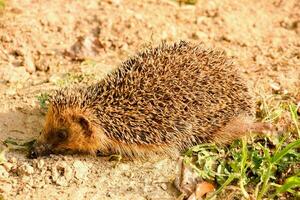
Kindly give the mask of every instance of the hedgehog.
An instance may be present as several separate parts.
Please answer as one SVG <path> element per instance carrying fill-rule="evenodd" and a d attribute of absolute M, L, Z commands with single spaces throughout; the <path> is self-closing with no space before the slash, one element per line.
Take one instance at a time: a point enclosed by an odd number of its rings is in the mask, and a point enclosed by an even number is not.
<path fill-rule="evenodd" d="M 30 151 L 30 157 L 34 158 L 52 153 L 85 153 L 106 155 L 119 154 L 130 157 L 141 156 L 151 153 L 163 153 L 172 154 L 183 151 L 190 147 L 202 143 L 211 142 L 221 145 L 227 144 L 251 131 L 259 126 L 254 121 L 254 114 L 253 97 L 247 83 L 231 60 L 227 57 L 224 51 L 208 48 L 203 44 L 194 44 L 189 42 L 181 41 L 173 44 L 162 43 L 158 46 L 146 48 L 121 64 L 117 69 L 98 82 L 92 85 L 57 90 L 50 98 L 44 127 L 36 143 Z"/>

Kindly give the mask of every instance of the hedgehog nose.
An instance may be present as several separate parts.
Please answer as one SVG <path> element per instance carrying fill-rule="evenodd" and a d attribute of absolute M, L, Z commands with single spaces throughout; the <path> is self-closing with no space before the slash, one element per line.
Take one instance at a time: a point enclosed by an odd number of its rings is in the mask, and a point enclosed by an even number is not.
<path fill-rule="evenodd" d="M 32 159 L 36 159 L 38 156 L 38 154 L 35 149 L 32 149 L 29 154 L 29 158 Z"/>
<path fill-rule="evenodd" d="M 28 157 L 32 159 L 34 159 L 40 156 L 50 155 L 49 154 L 51 153 L 50 149 L 51 145 L 39 143 L 35 143 L 30 150 L 29 153 Z"/>

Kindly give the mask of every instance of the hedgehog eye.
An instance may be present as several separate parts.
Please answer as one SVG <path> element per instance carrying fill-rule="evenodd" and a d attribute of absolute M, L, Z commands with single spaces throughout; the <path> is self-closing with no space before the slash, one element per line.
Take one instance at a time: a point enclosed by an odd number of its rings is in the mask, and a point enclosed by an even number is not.
<path fill-rule="evenodd" d="M 57 137 L 61 140 L 63 140 L 67 138 L 67 132 L 63 130 L 61 130 L 57 132 Z"/>

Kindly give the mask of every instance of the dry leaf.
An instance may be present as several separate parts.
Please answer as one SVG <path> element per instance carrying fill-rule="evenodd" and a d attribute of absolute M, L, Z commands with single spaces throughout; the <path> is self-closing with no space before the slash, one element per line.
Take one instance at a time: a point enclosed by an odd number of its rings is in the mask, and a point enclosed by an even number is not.
<path fill-rule="evenodd" d="M 205 182 L 198 183 L 196 187 L 195 196 L 197 200 L 200 199 L 202 199 L 203 196 L 210 192 L 216 191 L 215 190 L 214 184 L 213 186 L 211 183 L 210 183 L 203 181 Z"/>

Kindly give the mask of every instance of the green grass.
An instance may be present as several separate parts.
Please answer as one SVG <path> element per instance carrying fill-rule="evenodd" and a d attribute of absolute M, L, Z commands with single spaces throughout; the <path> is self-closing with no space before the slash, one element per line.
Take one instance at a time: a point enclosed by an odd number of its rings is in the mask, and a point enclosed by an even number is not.
<path fill-rule="evenodd" d="M 172 0 L 175 1 L 181 4 L 194 5 L 197 3 L 197 0 Z"/>
<path fill-rule="evenodd" d="M 82 74 L 70 73 L 66 73 L 59 79 L 54 83 L 60 88 L 68 87 L 80 84 L 86 84 L 95 80 L 95 75 L 93 74 Z M 42 109 L 47 109 L 47 106 L 49 98 L 50 97 L 48 93 L 44 92 L 36 96 L 36 98 L 39 104 Z M 94 63 L 90 62 L 87 61 L 88 64 L 92 64 Z"/>
<path fill-rule="evenodd" d="M 40 95 L 36 96 L 37 99 L 41 108 L 43 109 L 47 109 L 47 103 L 49 98 L 49 94 L 47 93 L 41 93 Z"/>
<path fill-rule="evenodd" d="M 32 148 L 32 147 L 36 141 L 36 139 L 31 139 L 23 140 L 15 138 L 8 137 L 3 143 L 8 149 L 19 150 L 23 151 L 27 151 Z"/>
<path fill-rule="evenodd" d="M 4 0 L 0 0 L 0 11 L 5 8 L 5 1 Z"/>
<path fill-rule="evenodd" d="M 70 73 L 66 73 L 62 78 L 58 80 L 56 84 L 60 87 L 64 87 L 73 85 L 81 83 L 88 83 L 89 81 L 94 79 L 94 75 L 90 74 L 84 74 Z"/>
<path fill-rule="evenodd" d="M 253 136 L 236 141 L 229 146 L 225 147 L 219 147 L 213 144 L 202 144 L 194 147 L 188 150 L 185 155 L 185 162 L 189 164 L 198 174 L 203 180 L 215 183 L 218 189 L 206 199 L 226 199 L 229 193 L 233 194 L 236 199 L 277 199 L 283 197 L 290 199 L 295 199 L 300 198 L 300 141 L 299 118 L 297 114 L 297 106 L 289 99 L 277 96 L 270 96 L 267 98 L 263 98 L 259 103 L 258 120 L 269 122 L 275 125 L 281 121 L 284 113 L 288 114 L 290 121 L 288 128 L 284 133 L 274 133 L 271 135 L 257 136 Z"/>

